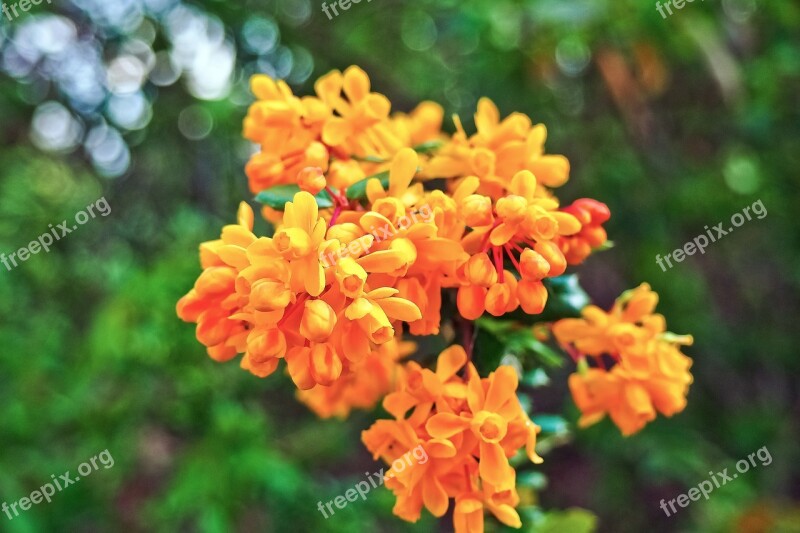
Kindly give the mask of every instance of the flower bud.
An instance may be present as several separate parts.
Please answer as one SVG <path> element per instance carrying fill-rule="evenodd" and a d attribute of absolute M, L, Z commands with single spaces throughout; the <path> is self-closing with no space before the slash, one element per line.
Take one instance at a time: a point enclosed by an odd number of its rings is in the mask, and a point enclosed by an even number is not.
<path fill-rule="evenodd" d="M 256 329 L 249 334 L 247 340 L 247 352 L 252 363 L 260 364 L 265 362 L 271 358 L 282 358 L 285 354 L 287 347 L 285 336 L 278 328 L 272 328 L 265 331 Z"/>
<path fill-rule="evenodd" d="M 496 317 L 501 316 L 506 313 L 508 309 L 516 306 L 512 306 L 514 296 L 510 286 L 505 283 L 497 283 L 490 287 L 486 296 L 485 303 L 485 308 L 487 312 Z"/>
<path fill-rule="evenodd" d="M 335 239 L 341 242 L 344 247 L 349 243 L 361 237 L 366 233 L 357 225 L 353 223 L 348 222 L 346 223 L 338 223 L 330 227 L 327 233 L 327 239 L 331 240 Z"/>
<path fill-rule="evenodd" d="M 496 209 L 498 216 L 507 221 L 512 222 L 522 221 L 525 218 L 528 205 L 527 201 L 524 197 L 515 195 L 510 195 L 499 199 L 496 203 Z"/>
<path fill-rule="evenodd" d="M 334 383 L 340 376 L 343 369 L 343 365 L 341 359 L 329 344 L 316 344 L 311 348 L 310 361 L 310 374 L 319 385 L 328 386 Z"/>
<path fill-rule="evenodd" d="M 461 315 L 468 320 L 474 320 L 480 317 L 483 313 L 485 309 L 485 302 L 487 293 L 487 289 L 483 287 L 474 285 L 460 287 L 457 294 L 457 306 Z"/>
<path fill-rule="evenodd" d="M 227 267 L 211 267 L 203 271 L 195 283 L 195 289 L 200 296 L 208 296 L 232 292 L 235 282 L 236 276 L 236 272 L 233 268 Z"/>
<path fill-rule="evenodd" d="M 521 280 L 517 287 L 517 296 L 520 302 L 520 305 L 525 312 L 532 315 L 539 314 L 543 311 L 546 304 L 548 295 L 546 289 L 541 281 Z"/>
<path fill-rule="evenodd" d="M 255 282 L 251 285 L 250 299 L 250 303 L 257 311 L 266 312 L 274 311 L 284 309 L 291 301 L 293 293 L 285 283 L 279 280 L 271 279 L 263 279 Z"/>
<path fill-rule="evenodd" d="M 462 201 L 461 208 L 466 225 L 470 227 L 478 227 L 491 225 L 493 221 L 492 204 L 490 197 L 474 194 L 468 196 Z"/>
<path fill-rule="evenodd" d="M 559 276 L 565 272 L 567 265 L 566 259 L 558 246 L 553 241 L 544 241 L 535 243 L 534 250 L 543 256 L 550 265 L 550 269 L 547 275 L 549 277 L 554 277 Z"/>
<path fill-rule="evenodd" d="M 297 183 L 300 189 L 313 195 L 317 194 L 325 188 L 327 184 L 325 177 L 321 168 L 317 167 L 306 167 L 300 171 L 297 177 Z"/>
<path fill-rule="evenodd" d="M 463 267 L 463 276 L 465 281 L 471 284 L 487 287 L 497 283 L 497 272 L 494 265 L 486 253 L 480 253 L 470 257 Z"/>
<path fill-rule="evenodd" d="M 337 319 L 335 311 L 323 300 L 316 299 L 305 301 L 305 307 L 300 326 L 300 332 L 302 336 L 313 342 L 325 342 L 331 334 L 336 324 Z"/>
<path fill-rule="evenodd" d="M 531 249 L 525 249 L 520 256 L 520 274 L 524 280 L 538 281 L 546 277 L 551 267 L 545 258 L 539 253 Z"/>

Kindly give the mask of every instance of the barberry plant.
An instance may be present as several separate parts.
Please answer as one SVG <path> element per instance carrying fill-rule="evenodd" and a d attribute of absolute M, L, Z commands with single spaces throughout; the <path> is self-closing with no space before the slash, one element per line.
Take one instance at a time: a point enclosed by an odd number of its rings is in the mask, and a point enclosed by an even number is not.
<path fill-rule="evenodd" d="M 285 82 L 256 74 L 251 83 L 256 99 L 244 121 L 244 136 L 261 147 L 245 166 L 250 188 L 262 206 L 260 214 L 276 228 L 271 237 L 254 234 L 254 210 L 242 201 L 236 223 L 223 227 L 220 238 L 200 245 L 201 273 L 192 289 L 176 304 L 179 318 L 197 324 L 196 335 L 212 359 L 222 362 L 241 356 L 240 367 L 263 379 L 284 367 L 298 389 L 298 398 L 320 417 L 347 417 L 352 409 L 373 409 L 380 401 L 391 418 L 378 420 L 361 435 L 369 452 L 389 464 L 420 445 L 431 459 L 385 481 L 398 499 L 393 512 L 404 520 L 416 521 L 424 508 L 439 518 L 452 506 L 456 532 L 483 532 L 486 510 L 507 526 L 521 527 L 514 458 L 519 452 L 534 464 L 543 462 L 536 449 L 540 431 L 519 396 L 520 366 L 500 364 L 487 368 L 500 354 L 483 352 L 475 339 L 484 330 L 545 350 L 549 332 L 577 366 L 568 382 L 584 427 L 608 415 L 626 436 L 637 432 L 659 412 L 668 417 L 685 408 L 691 360 L 679 351 L 693 339 L 666 332 L 664 316 L 653 313 L 658 297 L 646 284 L 623 294 L 608 313 L 590 304 L 578 309 L 563 304 L 559 291 L 575 283 L 564 272 L 609 245 L 603 224 L 611 217 L 606 204 L 584 197 L 564 206 L 554 192 L 569 179 L 570 163 L 564 156 L 545 153 L 546 127 L 517 112 L 503 118 L 490 99 L 480 99 L 475 117 L 476 132 L 468 135 L 457 115 L 453 135 L 442 132 L 444 110 L 434 102 L 423 102 L 408 114 L 393 113 L 387 97 L 372 91 L 368 75 L 355 65 L 344 72 L 333 71 L 315 82 L 315 96 L 296 97 Z M 448 346 L 434 362 L 416 348 L 422 336 L 440 336 Z M 461 330 L 462 345 L 452 342 Z"/>

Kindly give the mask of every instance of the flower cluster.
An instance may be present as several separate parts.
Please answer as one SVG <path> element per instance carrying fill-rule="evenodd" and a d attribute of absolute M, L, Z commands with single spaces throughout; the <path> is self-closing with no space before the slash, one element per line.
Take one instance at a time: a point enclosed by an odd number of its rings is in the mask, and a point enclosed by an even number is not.
<path fill-rule="evenodd" d="M 440 354 L 435 371 L 421 367 L 414 362 L 408 363 L 404 377 L 399 381 L 396 391 L 387 396 L 382 405 L 395 419 L 378 421 L 361 436 L 372 455 L 391 464 L 413 448 L 422 446 L 430 460 L 386 479 L 386 485 L 398 498 L 393 512 L 403 519 L 414 522 L 419 519 L 423 507 L 439 518 L 447 512 L 451 498 L 455 500 L 454 514 L 455 530 L 459 532 L 483 531 L 483 517 L 485 508 L 507 525 L 517 528 L 522 524 L 515 508 L 519 501 L 515 485 L 515 471 L 508 460 L 523 446 L 530 460 L 537 464 L 543 461 L 534 451 L 539 427 L 532 423 L 522 408 L 516 394 L 518 384 L 516 371 L 510 366 L 502 366 L 482 380 L 461 346 L 454 345 Z M 466 364 L 465 377 L 458 376 Z"/>
<path fill-rule="evenodd" d="M 255 75 L 250 82 L 257 100 L 251 107 L 244 123 L 244 136 L 261 147 L 261 151 L 252 157 L 245 169 L 252 193 L 256 193 L 276 185 L 297 183 L 298 175 L 306 168 L 317 168 L 324 172 L 330 185 L 342 189 L 377 171 L 380 161 L 391 159 L 400 149 L 439 139 L 443 115 L 443 108 L 431 102 L 423 102 L 410 115 L 396 114 L 390 117 L 391 103 L 385 96 L 371 91 L 370 80 L 362 69 L 352 66 L 343 72 L 334 71 L 317 80 L 314 87 L 316 96 L 297 97 L 283 80 L 274 80 L 264 75 Z"/>
<path fill-rule="evenodd" d="M 577 406 L 582 411 L 581 425 L 586 426 L 596 422 L 608 414 L 624 435 L 630 435 L 638 431 L 655 418 L 657 411 L 668 417 L 683 410 L 686 404 L 686 395 L 693 378 L 689 371 L 692 361 L 680 351 L 679 346 L 693 344 L 691 335 L 678 336 L 667 332 L 664 316 L 653 313 L 659 297 L 646 283 L 619 296 L 609 313 L 591 305 L 584 308 L 581 319 L 562 319 L 553 325 L 553 332 L 559 342 L 579 360 L 579 371 L 569 377 L 569 385 Z"/>
<path fill-rule="evenodd" d="M 369 409 L 381 402 L 395 419 L 378 421 L 362 438 L 374 455 L 390 462 L 421 444 L 432 459 L 386 482 L 397 496 L 396 515 L 415 521 L 424 507 L 437 517 L 444 514 L 453 498 L 457 531 L 483 532 L 484 509 L 509 526 L 519 527 L 515 473 L 508 460 L 523 446 L 532 462 L 542 461 L 534 451 L 537 429 L 516 399 L 517 375 L 513 367 L 501 366 L 482 380 L 465 349 L 455 345 L 441 353 L 435 372 L 405 359 L 416 350 L 410 336 L 439 335 L 444 323 L 465 325 L 487 313 L 497 318 L 517 310 L 536 316 L 546 308 L 550 281 L 606 244 L 605 224 L 611 213 L 602 202 L 583 198 L 563 207 L 553 191 L 569 179 L 569 163 L 564 156 L 544 153 L 546 129 L 518 112 L 503 118 L 491 100 L 481 98 L 475 117 L 476 132 L 468 136 L 457 116 L 453 135 L 442 132 L 443 108 L 425 101 L 410 113 L 392 113 L 390 100 L 372 90 L 369 77 L 358 66 L 326 74 L 315 83 L 313 96 L 296 97 L 286 83 L 258 74 L 250 82 L 256 99 L 244 121 L 244 136 L 261 148 L 245 166 L 250 188 L 263 205 L 261 213 L 276 229 L 270 236 L 257 235 L 254 211 L 243 202 L 236 223 L 223 227 L 220 238 L 200 245 L 201 273 L 192 289 L 176 304 L 179 318 L 196 324 L 196 336 L 214 360 L 224 362 L 241 355 L 241 368 L 263 378 L 284 367 L 298 388 L 298 398 L 321 417 L 346 417 L 353 408 Z M 555 328 L 560 341 L 599 363 L 569 380 L 586 422 L 609 412 L 626 433 L 652 418 L 654 408 L 668 415 L 682 409 L 688 365 L 645 302 L 652 301 L 649 291 L 626 296 L 608 316 L 588 307 L 585 321 L 561 321 Z M 609 371 L 598 364 L 609 355 L 615 364 Z M 460 317 L 447 316 L 450 308 Z"/>

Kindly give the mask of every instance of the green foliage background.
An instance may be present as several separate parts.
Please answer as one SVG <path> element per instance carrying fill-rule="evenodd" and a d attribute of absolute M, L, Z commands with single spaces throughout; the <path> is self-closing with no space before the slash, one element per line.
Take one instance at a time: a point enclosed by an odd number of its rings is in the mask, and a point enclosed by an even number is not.
<path fill-rule="evenodd" d="M 478 96 L 490 96 L 505 114 L 521 110 L 549 127 L 548 151 L 567 155 L 572 163 L 572 180 L 558 195 L 566 202 L 585 195 L 608 203 L 613 214 L 607 229 L 616 246 L 578 269 L 582 285 L 595 302 L 606 307 L 624 290 L 647 280 L 660 295 L 670 331 L 694 334 L 694 382 L 686 411 L 625 440 L 609 422 L 576 432 L 577 414 L 565 386 L 571 365 L 547 366 L 530 354 L 540 348 L 487 327 L 478 334 L 477 356 L 487 361 L 512 351 L 530 371 L 531 413 L 548 415 L 550 442 L 545 464 L 520 477 L 537 492 L 526 492 L 525 529 L 531 531 L 584 531 L 594 522 L 600 531 L 797 531 L 800 495 L 800 364 L 796 347 L 800 289 L 798 173 L 800 152 L 800 4 L 741 0 L 694 2 L 664 20 L 649 1 L 443 0 L 361 2 L 329 22 L 315 0 L 195 2 L 196 9 L 222 22 L 226 38 L 237 48 L 233 99 L 199 100 L 180 83 L 146 91 L 153 118 L 145 128 L 124 133 L 133 164 L 121 177 L 102 177 L 81 150 L 60 154 L 38 149 L 31 141 L 33 110 L 46 99 L 70 103 L 56 87 L 0 70 L 0 251 L 8 254 L 105 194 L 113 210 L 10 272 L 0 269 L 0 503 L 18 499 L 106 448 L 116 461 L 12 521 L 0 514 L 0 531 L 449 531 L 450 519 L 407 525 L 390 514 L 394 498 L 383 489 L 324 520 L 315 503 L 330 500 L 376 469 L 358 437 L 379 413 L 356 413 L 347 421 L 319 421 L 294 400 L 291 383 L 283 376 L 260 381 L 230 364 L 214 364 L 194 338 L 193 328 L 175 318 L 174 305 L 198 274 L 197 244 L 215 237 L 247 193 L 243 167 L 249 149 L 240 137 L 247 74 L 293 56 L 296 93 L 308 93 L 313 79 L 332 68 L 360 64 L 399 110 L 409 110 L 419 99 L 435 99 L 469 124 Z M 0 35 L 7 39 L 22 25 L 54 13 L 67 18 L 108 57 L 142 26 L 110 32 L 98 26 L 99 14 L 57 1 L 3 25 Z M 669 519 L 657 506 L 662 498 L 670 499 L 765 445 L 774 463 L 758 467 Z M 654 260 L 760 199 L 768 217 L 754 220 L 664 273 Z M 243 47 L 243 29 L 253 19 L 268 20 L 280 29 L 281 49 L 257 57 Z M 178 122 L 188 107 L 213 119 L 213 129 L 198 141 L 185 138 Z M 153 50 L 168 49 L 160 21 L 150 15 L 141 22 L 154 29 Z M 313 71 L 301 76 L 299 65 L 310 58 Z"/>

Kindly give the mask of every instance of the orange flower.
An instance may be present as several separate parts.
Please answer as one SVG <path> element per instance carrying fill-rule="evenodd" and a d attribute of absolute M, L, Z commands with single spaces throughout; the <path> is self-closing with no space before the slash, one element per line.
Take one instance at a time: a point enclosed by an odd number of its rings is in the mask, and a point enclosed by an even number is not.
<path fill-rule="evenodd" d="M 286 206 L 282 224 L 273 238 L 257 238 L 252 232 L 253 215 L 245 203 L 240 211 L 240 225 L 224 227 L 221 240 L 202 245 L 201 256 L 205 269 L 194 289 L 178 303 L 178 313 L 184 320 L 198 322 L 198 339 L 209 347 L 209 355 L 218 360 L 227 360 L 243 352 L 242 367 L 260 377 L 266 377 L 276 370 L 281 359 L 285 359 L 292 379 L 300 389 L 310 389 L 318 385 L 330 386 L 356 371 L 351 367 L 395 337 L 395 321 L 413 322 L 422 318 L 419 310 L 412 302 L 397 296 L 399 291 L 391 287 L 369 288 L 368 272 L 351 258 L 344 258 L 327 272 L 319 257 L 326 245 L 324 238 L 328 224 L 318 214 L 316 200 L 308 192 L 298 192 Z"/>
<path fill-rule="evenodd" d="M 432 159 L 425 169 L 425 174 L 434 177 L 451 177 L 476 176 L 481 179 L 479 193 L 498 198 L 504 194 L 514 175 L 523 169 L 532 172 L 540 184 L 549 187 L 559 187 L 568 180 L 570 162 L 562 155 L 544 155 L 544 143 L 546 139 L 546 128 L 542 125 L 532 126 L 531 120 L 525 114 L 513 113 L 501 121 L 497 107 L 487 98 L 481 98 L 474 121 L 478 132 L 468 138 L 456 116 L 457 133 Z"/>
<path fill-rule="evenodd" d="M 246 324 L 230 319 L 246 305 L 246 300 L 236 293 L 235 283 L 241 266 L 237 261 L 227 262 L 228 254 L 223 252 L 228 246 L 247 245 L 255 241 L 256 237 L 252 234 L 253 222 L 253 211 L 243 201 L 239 208 L 238 225 L 225 227 L 219 240 L 203 243 L 200 247 L 200 260 L 204 270 L 189 293 L 180 299 L 177 304 L 177 314 L 184 321 L 197 323 L 197 339 L 206 346 L 210 357 L 221 362 L 229 360 L 241 351 L 247 334 Z"/>
<path fill-rule="evenodd" d="M 397 496 L 394 513 L 408 521 L 417 521 L 424 506 L 435 516 L 445 515 L 451 498 L 456 500 L 454 519 L 456 531 L 483 531 L 483 509 L 488 509 L 504 523 L 513 527 L 520 527 L 521 523 L 514 508 L 519 500 L 515 488 L 515 472 L 507 460 L 525 445 L 529 458 L 539 464 L 542 459 L 535 453 L 536 435 L 539 430 L 523 410 L 516 395 L 517 383 L 516 371 L 512 367 L 501 366 L 487 378 L 481 379 L 472 363 L 467 364 L 468 380 L 457 375 L 468 360 L 461 346 L 452 346 L 440 354 L 435 372 L 410 362 L 396 392 L 386 396 L 384 407 L 394 416 L 395 420 L 380 420 L 362 434 L 362 440 L 373 455 L 391 464 L 413 447 L 420 446 L 425 450 L 428 460 L 387 478 L 386 484 Z"/>
<path fill-rule="evenodd" d="M 558 204 L 554 199 L 536 196 L 537 182 L 531 172 L 524 170 L 514 175 L 507 187 L 509 194 L 492 203 L 488 197 L 472 194 L 479 185 L 478 178 L 471 177 L 464 179 L 453 194 L 465 221 L 489 224 L 475 227 L 462 240 L 465 250 L 473 254 L 456 272 L 460 286 L 457 297 L 458 310 L 465 319 L 474 320 L 486 312 L 499 317 L 521 306 L 526 313 L 537 314 L 543 312 L 547 299 L 547 292 L 541 280 L 546 277 L 555 277 L 565 273 L 567 262 L 556 240 L 575 233 L 581 229 L 581 223 L 571 214 L 557 209 Z M 510 260 L 519 275 L 519 283 L 516 274 L 503 268 L 505 257 Z"/>
<path fill-rule="evenodd" d="M 609 314 L 594 306 L 588 306 L 582 311 L 583 319 L 563 319 L 553 325 L 553 332 L 559 342 L 579 358 L 579 372 L 570 376 L 569 385 L 576 403 L 582 413 L 580 424 L 586 426 L 596 422 L 608 414 L 624 435 L 634 434 L 655 418 L 657 411 L 668 417 L 683 410 L 686 404 L 686 395 L 693 378 L 689 372 L 691 360 L 680 352 L 679 345 L 692 345 L 692 336 L 679 336 L 665 332 L 665 322 L 663 316 L 653 313 L 658 297 L 646 283 L 619 296 Z M 588 369 L 586 356 L 591 357 L 596 366 Z M 613 365 L 609 369 L 603 357 L 608 357 Z"/>
<path fill-rule="evenodd" d="M 370 80 L 366 73 L 358 67 L 351 66 L 342 74 L 338 71 L 334 71 L 316 81 L 315 89 L 319 97 L 329 107 L 337 113 L 325 123 L 322 133 L 322 139 L 325 144 L 334 148 L 342 153 L 364 157 L 371 156 L 385 157 L 393 155 L 402 145 L 389 126 L 388 121 L 391 104 L 386 97 L 378 93 L 370 92 Z"/>
<path fill-rule="evenodd" d="M 400 342 L 398 337 L 377 347 L 361 361 L 356 363 L 350 362 L 348 370 L 342 378 L 327 386 L 317 385 L 310 389 L 297 391 L 298 399 L 305 404 L 321 418 L 339 417 L 346 418 L 352 409 L 372 409 L 392 388 L 403 369 L 398 360 L 412 353 L 417 345 L 411 342 Z"/>

